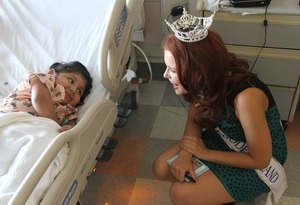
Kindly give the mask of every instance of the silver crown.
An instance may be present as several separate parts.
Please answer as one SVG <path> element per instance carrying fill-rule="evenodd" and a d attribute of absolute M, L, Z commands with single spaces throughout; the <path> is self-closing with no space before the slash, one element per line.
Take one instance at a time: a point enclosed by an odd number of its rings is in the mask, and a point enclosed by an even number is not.
<path fill-rule="evenodd" d="M 185 8 L 183 8 L 183 15 L 177 20 L 172 23 L 172 24 L 165 20 L 166 24 L 171 28 L 175 35 L 180 41 L 187 42 L 195 42 L 203 40 L 208 34 L 208 31 L 213 21 L 214 16 L 215 12 L 209 17 L 198 17 L 191 15 L 186 12 Z"/>

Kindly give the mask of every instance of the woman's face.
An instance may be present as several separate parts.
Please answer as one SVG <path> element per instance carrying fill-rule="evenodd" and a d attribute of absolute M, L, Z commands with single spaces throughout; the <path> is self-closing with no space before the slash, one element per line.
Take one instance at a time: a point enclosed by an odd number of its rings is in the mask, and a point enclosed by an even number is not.
<path fill-rule="evenodd" d="M 164 52 L 164 60 L 166 65 L 166 69 L 163 75 L 163 77 L 169 80 L 173 86 L 174 89 L 176 94 L 179 95 L 187 94 L 188 93 L 185 89 L 181 84 L 178 77 L 176 67 L 175 60 L 173 55 L 170 51 L 166 50 Z"/>
<path fill-rule="evenodd" d="M 77 73 L 60 73 L 56 74 L 56 83 L 60 84 L 61 85 L 65 88 L 65 98 L 63 102 L 63 104 L 69 104 L 72 106 L 76 106 L 80 101 L 80 99 L 82 95 L 84 92 L 86 85 L 86 80 L 81 74 Z"/>

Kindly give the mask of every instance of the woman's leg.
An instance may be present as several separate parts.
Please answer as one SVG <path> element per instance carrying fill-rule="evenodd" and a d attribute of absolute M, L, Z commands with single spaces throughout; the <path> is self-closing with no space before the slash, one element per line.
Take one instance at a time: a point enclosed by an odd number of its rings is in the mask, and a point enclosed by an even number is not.
<path fill-rule="evenodd" d="M 166 150 L 159 155 L 155 160 L 152 166 L 153 173 L 158 179 L 166 181 L 171 181 L 171 182 L 175 181 L 175 179 L 171 173 L 170 170 L 168 163 L 167 165 L 167 160 L 179 153 L 180 149 L 180 145 L 179 142 L 177 142 L 171 146 Z"/>
<path fill-rule="evenodd" d="M 196 183 L 188 182 L 181 183 L 177 182 L 172 183 L 170 190 L 170 199 L 174 205 L 193 205 L 193 204 L 197 205 L 201 204 L 202 205 L 219 205 L 225 203 L 234 202 L 235 200 L 231 197 L 217 177 L 210 171 L 208 171 L 198 177 Z"/>
<path fill-rule="evenodd" d="M 169 166 L 166 161 L 177 154 L 180 150 L 180 144 L 181 143 L 177 142 L 162 153 L 157 157 L 152 166 L 153 173 L 158 179 L 173 182 L 170 188 L 170 198 L 174 205 L 185 205 L 194 204 L 199 205 L 199 204 L 203 205 L 210 204 L 208 205 L 227 203 L 235 201 L 228 193 L 221 182 L 219 180 L 211 171 L 208 171 L 198 177 L 196 183 L 188 182 L 183 182 L 183 183 L 176 181 L 171 172 Z"/>

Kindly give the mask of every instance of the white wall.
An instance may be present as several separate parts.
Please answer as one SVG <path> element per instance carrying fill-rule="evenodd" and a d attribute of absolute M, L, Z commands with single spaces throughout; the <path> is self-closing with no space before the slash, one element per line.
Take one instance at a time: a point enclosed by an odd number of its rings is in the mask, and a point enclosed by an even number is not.
<path fill-rule="evenodd" d="M 145 17 L 144 42 L 137 42 L 137 45 L 143 49 L 150 61 L 150 62 L 154 62 L 163 63 L 163 52 L 161 48 L 161 42 L 164 40 L 163 25 L 162 10 L 161 5 L 163 0 L 144 0 Z M 198 13 L 194 10 L 197 0 L 188 0 L 188 9 L 194 16 Z M 145 61 L 142 55 L 137 50 L 137 62 L 143 62 Z M 179 0 L 175 1 L 171 0 L 165 0 L 173 3 L 180 2 Z"/>

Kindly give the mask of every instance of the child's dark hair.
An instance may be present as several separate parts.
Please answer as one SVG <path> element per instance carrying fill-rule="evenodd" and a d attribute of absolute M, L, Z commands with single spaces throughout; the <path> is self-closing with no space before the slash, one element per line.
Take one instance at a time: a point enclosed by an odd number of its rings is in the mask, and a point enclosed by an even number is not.
<path fill-rule="evenodd" d="M 87 69 L 84 65 L 77 61 L 72 61 L 67 63 L 61 62 L 57 62 L 51 65 L 49 69 L 53 69 L 56 73 L 66 72 L 68 73 L 73 72 L 81 74 L 86 80 L 87 81 L 86 88 L 84 91 L 84 92 L 81 97 L 80 102 L 76 105 L 79 106 L 84 104 L 85 97 L 86 98 L 90 92 L 92 88 L 92 82 L 93 80 L 89 73 Z"/>

